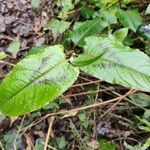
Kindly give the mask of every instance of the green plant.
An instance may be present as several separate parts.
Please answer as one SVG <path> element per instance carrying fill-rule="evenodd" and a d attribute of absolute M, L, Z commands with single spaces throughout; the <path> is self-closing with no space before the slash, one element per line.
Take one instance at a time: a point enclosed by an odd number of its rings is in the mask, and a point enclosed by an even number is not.
<path fill-rule="evenodd" d="M 95 19 L 93 19 L 80 22 L 74 26 L 73 31 L 69 30 L 71 23 L 63 20 L 54 20 L 46 27 L 53 32 L 53 34 L 55 41 L 59 35 L 68 30 L 68 35 L 65 40 L 69 43 L 71 40 L 78 48 L 83 50 L 83 52 L 77 56 L 71 56 L 70 58 L 66 58 L 64 51 L 64 47 L 61 45 L 49 46 L 45 45 L 31 49 L 26 57 L 19 62 L 0 84 L 0 110 L 4 115 L 11 116 L 18 116 L 38 109 L 53 101 L 55 99 L 68 89 L 77 79 L 80 71 L 82 71 L 95 77 L 113 84 L 118 84 L 130 88 L 137 89 L 143 91 L 150 92 L 150 58 L 143 52 L 137 49 L 130 48 L 125 44 L 130 37 L 128 35 L 128 30 L 135 34 L 142 24 L 142 20 L 137 10 L 129 10 L 125 11 L 120 9 L 117 12 L 115 6 L 115 11 L 118 15 L 112 14 L 108 11 L 91 12 L 90 17 Z M 68 4 L 66 0 L 64 1 L 60 1 L 56 4 L 60 7 L 62 6 L 62 10 L 61 15 L 65 14 L 65 16 L 61 16 L 60 18 L 67 18 L 69 13 L 79 1 L 77 0 L 74 3 L 70 0 Z M 20 43 L 18 39 L 9 45 L 9 50 L 16 55 L 20 48 Z M 112 34 L 111 26 L 118 23 L 117 17 L 122 25 L 125 27 L 117 30 Z M 1 59 L 4 58 L 3 53 L 1 53 Z M 146 39 L 149 40 L 149 31 Z M 105 31 L 107 27 L 108 31 L 108 35 Z M 60 24 L 62 28 L 58 28 Z M 150 27 L 147 25 L 146 29 Z"/>

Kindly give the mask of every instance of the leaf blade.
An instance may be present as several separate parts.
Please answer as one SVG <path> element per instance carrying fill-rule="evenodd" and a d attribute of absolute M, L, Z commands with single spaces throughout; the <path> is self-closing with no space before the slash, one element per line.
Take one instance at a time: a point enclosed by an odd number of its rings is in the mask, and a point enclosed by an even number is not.
<path fill-rule="evenodd" d="M 150 59 L 147 55 L 142 52 L 138 50 L 134 50 L 128 47 L 125 47 L 121 42 L 116 40 L 117 39 L 109 38 L 105 38 L 105 39 L 97 37 L 97 42 L 95 42 L 95 46 L 99 44 L 99 48 L 97 48 L 97 52 L 96 53 L 92 50 L 92 46 L 88 48 L 90 48 L 90 50 L 85 49 L 86 53 L 87 51 L 90 52 L 91 56 L 96 55 L 106 48 L 110 49 L 109 50 L 108 52 L 103 55 L 98 59 L 92 63 L 85 66 L 81 66 L 80 69 L 85 72 L 95 77 L 113 84 L 119 84 L 123 86 L 138 89 L 144 91 L 150 91 Z M 89 37 L 87 45 L 92 45 L 93 41 L 93 37 Z"/>
<path fill-rule="evenodd" d="M 30 55 L 26 58 L 22 60 L 4 80 L 0 86 L 0 110 L 4 114 L 11 116 L 17 116 L 37 109 L 40 108 L 59 96 L 60 95 L 69 87 L 71 86 L 78 76 L 79 70 L 71 65 L 66 61 L 62 46 L 57 45 L 59 46 L 54 46 L 47 48 L 42 52 L 35 55 Z"/>

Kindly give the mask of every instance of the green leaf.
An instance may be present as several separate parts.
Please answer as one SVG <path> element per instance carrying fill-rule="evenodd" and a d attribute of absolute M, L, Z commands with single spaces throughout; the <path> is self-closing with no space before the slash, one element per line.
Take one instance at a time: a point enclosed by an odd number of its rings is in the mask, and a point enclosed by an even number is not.
<path fill-rule="evenodd" d="M 150 4 L 149 4 L 145 12 L 145 16 L 146 15 L 150 14 Z"/>
<path fill-rule="evenodd" d="M 81 112 L 78 116 L 79 119 L 83 127 L 87 129 L 89 125 L 89 123 L 88 119 L 86 115 L 82 113 Z"/>
<path fill-rule="evenodd" d="M 107 22 L 108 22 L 109 25 L 114 24 L 118 23 L 117 22 L 117 18 L 116 15 L 114 15 L 106 11 L 101 11 L 99 15 L 99 17 L 100 17 Z"/>
<path fill-rule="evenodd" d="M 63 136 L 59 138 L 56 138 L 56 142 L 58 146 L 58 147 L 60 150 L 64 150 L 66 147 L 68 143 Z"/>
<path fill-rule="evenodd" d="M 146 95 L 148 94 L 140 93 L 135 93 L 137 94 L 133 94 L 129 96 L 131 100 L 132 101 L 138 105 L 142 107 L 146 107 L 150 106 L 150 96 Z"/>
<path fill-rule="evenodd" d="M 41 2 L 40 0 L 31 0 L 31 4 L 33 8 L 38 8 Z"/>
<path fill-rule="evenodd" d="M 114 32 L 114 34 L 113 34 L 116 39 L 120 41 L 123 41 L 126 37 L 128 33 L 128 28 L 123 28 L 121 29 L 120 29 Z"/>
<path fill-rule="evenodd" d="M 135 50 L 123 45 L 122 42 L 119 41 L 112 37 L 105 38 L 99 37 L 88 37 L 86 40 L 86 45 L 84 48 L 84 53 L 80 56 L 79 56 L 82 61 L 82 62 L 87 61 L 86 57 L 85 57 L 87 54 L 87 57 L 91 56 L 91 59 L 99 55 L 104 51 L 106 50 L 106 54 L 105 52 L 101 57 L 97 57 L 97 59 L 91 63 L 85 66 L 81 66 L 80 69 L 85 72 L 95 77 L 113 84 L 119 84 L 123 86 L 137 89 L 150 92 L 150 59 L 147 55 L 142 52 L 138 50 Z M 75 57 L 73 61 L 72 59 L 72 63 L 76 61 Z"/>
<path fill-rule="evenodd" d="M 143 146 L 142 145 L 142 150 L 147 150 L 150 146 L 150 139 L 149 137 Z"/>
<path fill-rule="evenodd" d="M 129 150 L 147 150 L 150 146 L 150 138 L 148 138 L 144 144 L 143 147 L 141 143 L 138 144 L 134 146 L 129 145 L 128 143 L 124 142 L 124 146 Z"/>
<path fill-rule="evenodd" d="M 0 52 L 0 60 L 6 58 L 7 56 L 4 52 Z"/>
<path fill-rule="evenodd" d="M 105 18 L 101 19 L 103 18 L 98 18 L 93 20 L 87 21 L 86 21 L 81 25 L 74 31 L 70 34 L 70 38 L 75 44 L 80 46 L 84 45 L 84 39 L 88 36 L 94 35 L 100 32 L 106 27 L 110 24 L 106 21 L 107 19 Z"/>
<path fill-rule="evenodd" d="M 75 0 L 73 3 L 73 0 L 58 0 L 57 2 L 57 6 L 60 7 L 61 7 L 61 11 L 59 13 L 58 17 L 62 19 L 67 19 L 68 17 L 68 15 L 69 11 L 73 9 L 75 5 L 79 2 L 79 0 Z"/>
<path fill-rule="evenodd" d="M 147 120 L 143 118 L 141 118 L 138 116 L 136 116 L 137 119 L 148 127 L 150 128 L 150 122 Z"/>
<path fill-rule="evenodd" d="M 94 12 L 95 11 L 91 8 L 87 7 L 82 7 L 81 10 L 81 14 L 84 18 L 89 19 L 93 16 Z"/>
<path fill-rule="evenodd" d="M 35 145 L 34 149 L 37 150 L 43 150 L 44 148 L 44 144 L 41 142 L 44 142 L 44 139 L 42 138 L 38 138 L 35 143 Z"/>
<path fill-rule="evenodd" d="M 0 111 L 4 114 L 10 116 L 16 116 L 30 112 L 38 109 L 47 104 L 56 98 L 69 88 L 73 83 L 76 79 L 79 73 L 79 69 L 75 67 L 68 63 L 63 52 L 63 48 L 60 44 L 56 46 L 51 46 L 45 49 L 40 53 L 30 55 L 25 58 L 16 65 L 13 70 L 3 81 L 0 85 Z"/>
<path fill-rule="evenodd" d="M 20 49 L 20 44 L 21 46 L 19 39 L 17 39 L 11 43 L 10 44 L 8 48 L 8 51 L 11 52 L 14 57 L 15 57 L 17 53 L 18 53 Z"/>
<path fill-rule="evenodd" d="M 15 130 L 11 130 L 9 131 L 4 135 L 5 149 L 8 150 L 13 149 L 13 146 L 15 142 L 16 149 L 21 149 L 22 143 L 22 139 L 20 134 L 16 132 L 18 131 Z"/>
<path fill-rule="evenodd" d="M 105 139 L 100 139 L 99 142 L 100 146 L 99 150 L 116 150 L 116 145 L 112 142 Z"/>
<path fill-rule="evenodd" d="M 135 33 L 138 28 L 142 23 L 142 19 L 139 12 L 136 10 L 129 10 L 125 11 L 120 9 L 117 13 L 118 14 L 116 14 L 119 19 L 119 21 L 124 25 L 122 26 L 130 28 L 133 32 L 134 31 Z"/>
<path fill-rule="evenodd" d="M 142 144 L 140 143 L 134 146 L 132 146 L 129 144 L 125 142 L 124 143 L 125 148 L 127 148 L 129 150 L 142 150 L 141 147 L 142 149 Z"/>
<path fill-rule="evenodd" d="M 71 23 L 61 20 L 61 21 L 55 19 L 53 20 L 47 24 L 46 28 L 52 30 L 52 32 L 55 40 L 59 35 L 60 34 L 61 34 L 67 30 L 70 26 Z"/>

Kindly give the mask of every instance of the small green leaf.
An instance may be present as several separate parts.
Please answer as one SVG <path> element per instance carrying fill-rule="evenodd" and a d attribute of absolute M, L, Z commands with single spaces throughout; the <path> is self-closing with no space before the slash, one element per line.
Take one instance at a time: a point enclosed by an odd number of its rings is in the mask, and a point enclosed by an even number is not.
<path fill-rule="evenodd" d="M 150 130 L 150 122 L 147 120 L 143 118 L 141 118 L 138 116 L 135 117 L 141 122 L 148 127 L 149 127 Z"/>
<path fill-rule="evenodd" d="M 42 138 L 38 138 L 35 143 L 35 145 L 34 149 L 37 150 L 43 150 L 44 148 L 44 144 L 41 142 L 44 142 L 44 139 Z"/>
<path fill-rule="evenodd" d="M 147 55 L 140 51 L 136 49 L 136 50 L 123 45 L 122 42 L 119 41 L 112 37 L 105 38 L 99 37 L 89 37 L 84 41 L 86 41 L 86 45 L 84 48 L 84 53 L 80 55 L 79 56 L 80 60 L 82 60 L 82 62 L 87 61 L 87 57 L 89 62 L 90 61 L 90 57 L 91 55 L 91 59 L 96 58 L 92 63 L 81 66 L 80 67 L 81 70 L 95 77 L 113 84 L 119 84 L 123 86 L 138 89 L 144 91 L 150 92 L 150 59 Z M 104 50 L 106 50 L 106 54 L 105 52 L 101 57 L 97 58 L 95 57 L 100 55 Z M 76 58 L 73 59 L 72 62 L 76 62 Z"/>
<path fill-rule="evenodd" d="M 94 12 L 95 11 L 91 8 L 87 7 L 82 7 L 81 10 L 81 14 L 84 18 L 89 19 L 93 16 Z"/>
<path fill-rule="evenodd" d="M 128 33 L 128 28 L 123 28 L 121 29 L 120 29 L 114 32 L 114 34 L 113 34 L 116 39 L 120 41 L 123 41 L 126 37 Z"/>
<path fill-rule="evenodd" d="M 119 21 L 124 25 L 122 26 L 127 27 L 133 31 L 134 31 L 135 33 L 138 28 L 142 23 L 142 19 L 139 12 L 136 10 L 129 10 L 125 11 L 120 9 L 117 13 L 118 14 L 116 14 L 119 19 Z"/>
<path fill-rule="evenodd" d="M 7 56 L 4 52 L 0 52 L 0 60 L 6 58 Z"/>
<path fill-rule="evenodd" d="M 145 12 L 146 15 L 150 14 L 150 4 L 149 4 Z"/>
<path fill-rule="evenodd" d="M 33 8 L 38 8 L 41 2 L 41 0 L 31 0 L 31 4 Z"/>
<path fill-rule="evenodd" d="M 150 146 L 150 139 L 149 137 L 143 146 L 142 145 L 142 150 L 147 150 Z"/>
<path fill-rule="evenodd" d="M 20 41 L 17 39 L 11 43 L 10 44 L 8 48 L 8 51 L 12 53 L 12 55 L 17 56 L 15 55 L 19 52 L 20 48 Z"/>
<path fill-rule="evenodd" d="M 99 148 L 100 146 L 99 150 L 116 150 L 116 145 L 112 142 L 105 139 L 100 139 L 99 142 L 100 145 Z"/>
<path fill-rule="evenodd" d="M 81 123 L 84 128 L 88 128 L 89 124 L 89 123 L 88 119 L 86 115 L 82 113 L 81 112 L 78 116 L 79 119 Z"/>
<path fill-rule="evenodd" d="M 124 142 L 124 146 L 129 150 L 147 150 L 150 146 L 150 138 L 148 138 L 144 144 L 143 146 L 141 143 L 140 143 L 134 146 L 129 145 L 128 143 Z"/>
<path fill-rule="evenodd" d="M 59 35 L 60 34 L 61 34 L 67 30 L 70 26 L 71 23 L 61 20 L 61 21 L 54 19 L 56 20 L 53 20 L 47 24 L 46 28 L 52 30 L 52 32 L 55 40 Z"/>
<path fill-rule="evenodd" d="M 58 0 L 57 2 L 57 6 L 60 7 L 61 7 L 61 11 L 59 13 L 58 17 L 64 20 L 68 18 L 68 15 L 69 11 L 73 9 L 75 5 L 79 2 L 79 0 L 75 0 L 73 3 L 73 0 Z"/>
<path fill-rule="evenodd" d="M 6 77 L 0 85 L 0 111 L 4 114 L 10 116 L 18 116 L 38 109 L 46 105 L 56 98 L 69 88 L 74 82 L 76 80 L 79 73 L 79 69 L 73 66 L 65 59 L 65 55 L 63 51 L 63 48 L 60 44 L 55 46 L 51 46 L 43 50 L 39 53 L 31 55 L 29 55 L 18 63 L 13 69 L 11 73 Z"/>
<path fill-rule="evenodd" d="M 131 100 L 132 101 L 138 105 L 142 107 L 149 107 L 150 105 L 150 96 L 146 95 L 148 94 L 140 93 L 135 93 L 137 94 L 133 94 L 129 96 Z"/>
<path fill-rule="evenodd" d="M 127 148 L 129 150 L 142 150 L 142 144 L 140 143 L 134 146 L 132 146 L 129 144 L 125 142 L 124 143 L 125 148 Z"/>
<path fill-rule="evenodd" d="M 68 143 L 65 139 L 64 137 L 59 137 L 61 138 L 56 138 L 56 140 L 58 147 L 60 150 L 64 150 L 66 147 Z"/>
<path fill-rule="evenodd" d="M 150 117 L 150 110 L 148 109 L 146 109 L 144 113 L 143 117 L 146 119 Z"/>

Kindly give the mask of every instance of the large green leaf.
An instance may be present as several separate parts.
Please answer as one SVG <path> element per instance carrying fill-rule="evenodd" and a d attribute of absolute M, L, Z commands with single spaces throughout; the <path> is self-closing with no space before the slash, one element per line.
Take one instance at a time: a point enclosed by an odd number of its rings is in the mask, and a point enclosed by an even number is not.
<path fill-rule="evenodd" d="M 79 71 L 79 69 L 75 67 L 68 63 L 63 52 L 63 47 L 59 45 L 55 46 L 52 46 L 44 49 L 39 53 L 31 55 L 28 56 L 19 63 L 16 66 L 13 70 L 3 81 L 0 86 L 0 110 L 3 114 L 11 116 L 17 116 L 28 112 L 33 111 L 47 104 L 60 95 L 71 86 L 76 79 L 78 75 Z"/>
<path fill-rule="evenodd" d="M 98 78 L 114 84 L 119 84 L 128 87 L 134 88 L 145 91 L 150 91 L 150 59 L 147 55 L 142 52 L 141 51 L 132 49 L 128 47 L 125 47 L 120 41 L 115 38 L 111 37 L 107 38 L 95 37 L 88 37 L 86 40 L 86 45 L 84 48 L 84 54 L 83 54 L 77 58 L 72 59 L 71 63 L 76 64 L 80 64 L 81 59 L 82 61 L 82 65 L 84 60 L 86 61 L 88 60 L 84 58 L 87 53 L 87 57 L 91 56 L 91 59 L 97 56 L 103 52 L 103 51 L 108 50 L 101 57 L 97 57 L 96 61 L 90 62 L 90 58 L 89 61 L 90 63 L 84 66 L 80 66 L 81 70 Z"/>
<path fill-rule="evenodd" d="M 129 27 L 132 31 L 136 32 L 136 31 L 138 28 L 142 23 L 142 19 L 139 12 L 136 10 L 129 10 L 125 11 L 120 9 L 117 13 L 117 16 L 122 24 L 123 24 L 124 27 Z"/>
<path fill-rule="evenodd" d="M 86 21 L 81 25 L 74 31 L 71 33 L 70 38 L 75 44 L 80 46 L 84 45 L 84 39 L 88 36 L 94 35 L 102 31 L 105 27 L 109 26 L 109 25 L 117 22 L 116 18 L 110 14 L 106 12 L 102 12 L 104 13 L 101 13 L 101 18 L 93 19 L 95 20 Z"/>

